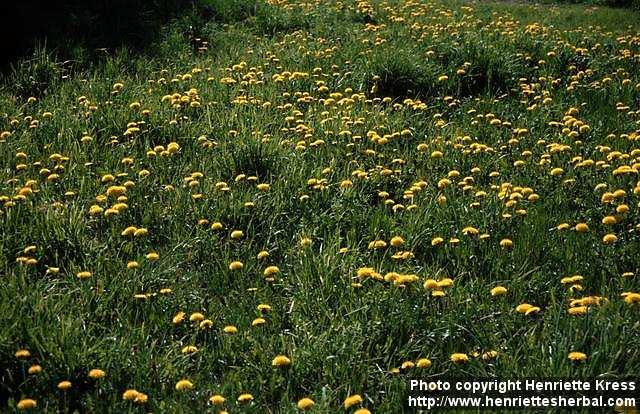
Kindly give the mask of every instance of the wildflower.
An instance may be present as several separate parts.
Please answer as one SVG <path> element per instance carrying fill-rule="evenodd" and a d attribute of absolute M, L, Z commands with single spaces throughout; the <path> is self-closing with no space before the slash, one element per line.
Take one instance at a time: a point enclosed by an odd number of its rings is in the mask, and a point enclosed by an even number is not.
<path fill-rule="evenodd" d="M 238 328 L 232 325 L 228 325 L 223 328 L 224 333 L 230 334 L 234 334 L 238 332 Z"/>
<path fill-rule="evenodd" d="M 577 307 L 572 307 L 568 309 L 568 312 L 570 315 L 577 316 L 586 314 L 588 310 L 588 307 L 586 306 L 575 306 Z"/>
<path fill-rule="evenodd" d="M 244 266 L 242 262 L 238 261 L 234 261 L 229 264 L 229 269 L 233 271 L 242 269 Z"/>
<path fill-rule="evenodd" d="M 587 355 L 581 352 L 571 352 L 570 354 L 569 352 L 568 359 L 570 359 L 572 361 L 579 361 L 577 362 L 583 361 L 587 359 Z"/>
<path fill-rule="evenodd" d="M 133 389 L 128 389 L 123 393 L 122 398 L 124 400 L 134 400 L 138 397 L 139 393 L 137 390 Z"/>
<path fill-rule="evenodd" d="M 390 241 L 391 246 L 395 247 L 399 247 L 403 245 L 405 242 L 403 238 L 399 236 L 394 236 Z"/>
<path fill-rule="evenodd" d="M 106 376 L 106 372 L 100 369 L 93 369 L 89 371 L 88 376 L 89 378 L 94 379 L 100 379 Z"/>
<path fill-rule="evenodd" d="M 214 405 L 220 405 L 224 404 L 226 400 L 222 395 L 217 394 L 215 395 L 214 395 L 209 398 L 209 402 L 210 402 Z"/>
<path fill-rule="evenodd" d="M 77 278 L 82 279 L 86 279 L 92 276 L 92 273 L 88 271 L 81 271 L 76 274 Z"/>
<path fill-rule="evenodd" d="M 450 360 L 455 363 L 467 363 L 469 360 L 468 356 L 466 354 L 462 353 L 454 353 L 450 356 Z"/>
<path fill-rule="evenodd" d="M 30 366 L 28 370 L 28 373 L 32 375 L 40 373 L 42 371 L 42 367 L 39 365 L 35 364 L 35 365 Z"/>
<path fill-rule="evenodd" d="M 66 381 L 66 380 L 58 383 L 57 388 L 63 391 L 65 391 L 71 388 L 72 385 L 70 381 Z"/>
<path fill-rule="evenodd" d="M 427 358 L 421 358 L 416 362 L 416 366 L 419 368 L 427 368 L 431 366 L 432 364 L 431 360 Z"/>
<path fill-rule="evenodd" d="M 133 237 L 140 237 L 144 236 L 148 234 L 148 230 L 145 228 L 140 228 L 136 229 L 133 235 L 135 236 Z"/>
<path fill-rule="evenodd" d="M 188 346 L 183 347 L 181 351 L 184 354 L 190 354 L 194 353 L 198 351 L 198 349 L 197 347 L 192 345 L 188 345 Z"/>
<path fill-rule="evenodd" d="M 344 400 L 343 404 L 345 409 L 347 409 L 355 405 L 360 404 L 364 401 L 363 400 L 361 396 L 357 394 L 349 396 Z"/>
<path fill-rule="evenodd" d="M 603 237 L 603 243 L 607 245 L 615 243 L 618 239 L 616 235 L 614 234 L 608 234 Z"/>
<path fill-rule="evenodd" d="M 27 398 L 28 399 L 22 399 L 17 403 L 16 407 L 20 410 L 24 410 L 33 409 L 37 407 L 37 403 L 36 400 Z"/>
<path fill-rule="evenodd" d="M 507 293 L 507 289 L 505 287 L 501 286 L 497 286 L 490 290 L 491 296 L 501 296 L 506 294 Z"/>
<path fill-rule="evenodd" d="M 272 310 L 271 306 L 267 304 L 259 304 L 257 307 L 258 310 L 263 312 L 267 312 Z"/>
<path fill-rule="evenodd" d="M 487 352 L 486 352 L 481 355 L 481 358 L 486 361 L 496 358 L 498 356 L 498 352 L 494 350 L 492 350 Z"/>
<path fill-rule="evenodd" d="M 174 316 L 172 320 L 173 324 L 180 324 L 184 319 L 186 314 L 185 313 L 185 312 L 180 311 Z"/>
<path fill-rule="evenodd" d="M 360 408 L 360 409 L 355 410 L 353 414 L 371 414 L 370 410 L 369 410 L 366 408 Z"/>
<path fill-rule="evenodd" d="M 201 329 L 210 329 L 213 325 L 213 321 L 209 319 L 205 319 L 200 322 L 199 327 Z"/>
<path fill-rule="evenodd" d="M 253 396 L 251 394 L 245 393 L 238 396 L 237 401 L 241 403 L 245 403 L 249 402 L 253 400 Z"/>
<path fill-rule="evenodd" d="M 309 409 L 315 405 L 315 402 L 310 398 L 306 397 L 301 399 L 297 402 L 297 408 L 301 410 L 305 410 Z"/>
<path fill-rule="evenodd" d="M 30 351 L 29 351 L 25 349 L 22 349 L 15 352 L 15 357 L 19 359 L 25 359 L 30 357 L 31 355 Z"/>
<path fill-rule="evenodd" d="M 576 232 L 583 233 L 588 231 L 589 229 L 588 225 L 585 223 L 580 223 L 576 224 L 575 228 L 574 228 Z"/>
<path fill-rule="evenodd" d="M 464 228 L 463 227 L 462 232 L 463 234 L 469 236 L 474 236 L 478 234 L 479 233 L 478 229 L 477 229 L 473 227 L 469 226 Z"/>
<path fill-rule="evenodd" d="M 189 320 L 191 322 L 199 322 L 205 319 L 204 315 L 202 313 L 198 312 L 195 312 L 190 315 Z"/>
<path fill-rule="evenodd" d="M 269 277 L 274 275 L 278 273 L 279 272 L 279 268 L 276 266 L 270 266 L 266 268 L 263 273 L 265 277 Z"/>
<path fill-rule="evenodd" d="M 244 235 L 244 233 L 240 230 L 235 230 L 231 232 L 230 237 L 233 239 L 239 239 L 243 237 Z"/>
<path fill-rule="evenodd" d="M 182 379 L 176 383 L 175 388 L 178 391 L 183 391 L 192 389 L 194 386 L 192 382 L 186 379 Z"/>
<path fill-rule="evenodd" d="M 159 260 L 159 254 L 155 252 L 148 252 L 145 257 L 150 261 L 153 262 Z"/>
<path fill-rule="evenodd" d="M 252 326 L 255 326 L 253 327 L 264 325 L 266 322 L 267 321 L 263 318 L 255 318 L 252 322 Z"/>
<path fill-rule="evenodd" d="M 512 247 L 513 243 L 513 241 L 509 239 L 502 239 L 500 242 L 500 247 L 503 247 L 501 248 L 506 249 Z"/>
<path fill-rule="evenodd" d="M 286 356 L 282 355 L 277 355 L 272 361 L 272 366 L 275 367 L 285 367 L 290 365 L 291 364 L 291 360 Z"/>

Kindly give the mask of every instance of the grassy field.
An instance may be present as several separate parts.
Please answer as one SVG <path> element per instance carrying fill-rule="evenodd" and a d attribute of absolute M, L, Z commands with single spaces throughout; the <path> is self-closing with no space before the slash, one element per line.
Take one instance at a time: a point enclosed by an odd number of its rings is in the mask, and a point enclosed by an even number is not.
<path fill-rule="evenodd" d="M 373 0 L 231 2 L 211 0 L 201 15 L 188 14 L 163 28 L 161 39 L 142 52 L 109 51 L 89 64 L 57 63 L 45 49 L 16 67 L 0 91 L 0 269 L 0 412 L 32 406 L 44 412 L 297 412 L 300 399 L 320 412 L 402 412 L 410 378 L 624 377 L 640 371 L 640 199 L 640 13 L 589 5 Z"/>

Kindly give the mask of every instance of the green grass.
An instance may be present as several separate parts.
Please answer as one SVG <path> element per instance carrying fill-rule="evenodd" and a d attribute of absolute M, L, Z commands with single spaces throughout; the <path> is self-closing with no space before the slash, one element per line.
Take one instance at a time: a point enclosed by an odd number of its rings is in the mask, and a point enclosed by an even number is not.
<path fill-rule="evenodd" d="M 139 54 L 125 49 L 64 66 L 46 48 L 16 67 L 0 91 L 0 191 L 2 231 L 0 238 L 0 408 L 12 412 L 22 398 L 33 398 L 45 412 L 187 412 L 218 411 L 206 403 L 212 394 L 224 395 L 229 412 L 297 412 L 296 402 L 307 395 L 315 401 L 315 412 L 339 412 L 347 395 L 360 394 L 372 412 L 402 412 L 411 378 L 625 377 L 639 372 L 638 306 L 622 300 L 622 292 L 638 292 L 640 127 L 639 19 L 636 11 L 586 6 L 471 2 L 327 1 L 318 4 L 276 0 L 246 8 L 241 3 L 211 2 L 217 15 L 206 18 L 188 14 L 162 29 L 161 40 Z M 604 298 L 581 316 L 569 316 L 570 300 L 591 296 Z M 422 286 L 427 279 L 453 279 L 440 298 Z M 126 389 L 135 389 L 149 396 L 145 405 L 122 399 Z M 431 367 L 396 370 L 404 362 L 430 358 Z M 195 311 L 214 322 L 209 330 L 188 321 Z M 391 272 L 418 276 L 416 281 L 394 284 Z M 456 351 L 470 355 L 468 364 L 457 365 L 448 359 Z M 129 226 L 149 229 L 143 237 L 120 235 Z M 522 302 L 541 308 L 528 316 L 514 310 Z M 277 354 L 293 360 L 288 368 L 271 367 Z M 192 34 L 185 30 L 196 21 L 200 51 L 194 51 Z M 186 377 L 195 385 L 190 391 L 176 391 L 175 384 Z M 561 284 L 562 277 L 583 275 L 578 287 Z M 567 358 L 571 351 L 585 352 L 587 360 L 576 364 Z M 369 266 L 388 280 L 356 275 Z M 110 186 L 126 186 L 125 198 L 107 194 Z M 271 264 L 280 269 L 271 282 L 262 273 Z M 505 296 L 492 297 L 489 291 L 500 284 L 508 289 Z M 97 381 L 86 376 L 95 367 L 107 374 Z M 235 402 L 242 392 L 254 395 L 249 405 Z M 618 190 L 625 194 L 603 203 L 603 194 Z M 488 361 L 474 355 L 494 350 L 498 356 Z M 73 384 L 66 392 L 56 387 L 63 379 Z M 385 248 L 369 249 L 374 240 L 385 240 Z M 402 247 L 390 246 L 393 236 L 404 238 Z M 588 232 L 574 231 L 576 223 L 588 223 Z M 34 363 L 43 366 L 39 374 L 26 373 Z M 615 244 L 602 243 L 606 234 L 616 234 Z M 228 269 L 236 259 L 245 265 L 240 271 Z M 605 216 L 617 216 L 613 226 L 601 223 Z M 186 312 L 183 323 L 171 323 L 177 313 Z M 476 236 L 462 234 L 469 225 L 479 230 Z M 172 142 L 180 146 L 173 154 L 163 153 Z M 194 354 L 181 353 L 188 344 L 198 347 Z M 21 348 L 31 352 L 25 359 L 14 356 Z M 262 327 L 251 326 L 258 316 L 267 321 Z M 243 230 L 243 238 L 231 239 L 232 230 Z M 152 250 L 160 255 L 156 262 L 145 258 Z M 236 335 L 222 331 L 228 325 L 237 326 Z M 258 304 L 270 304 L 271 312 L 258 311 Z M 83 270 L 93 274 L 85 280 L 75 276 Z M 121 202 L 119 214 L 104 214 Z M 625 164 L 632 172 L 616 173 Z M 503 238 L 514 244 L 501 248 Z"/>

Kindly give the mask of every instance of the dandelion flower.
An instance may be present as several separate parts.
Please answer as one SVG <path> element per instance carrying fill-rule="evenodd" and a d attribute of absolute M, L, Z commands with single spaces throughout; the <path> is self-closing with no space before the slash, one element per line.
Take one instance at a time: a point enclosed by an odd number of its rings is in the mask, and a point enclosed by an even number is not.
<path fill-rule="evenodd" d="M 577 362 L 583 361 L 587 359 L 587 355 L 581 352 L 571 352 L 570 354 L 569 352 L 568 359 L 570 359 L 572 361 L 579 361 Z"/>
<path fill-rule="evenodd" d="M 501 286 L 497 286 L 490 290 L 491 296 L 501 296 L 506 294 L 507 293 L 507 289 L 505 287 Z"/>
<path fill-rule="evenodd" d="M 28 399 L 22 399 L 17 403 L 16 407 L 20 410 L 24 410 L 33 409 L 37 407 L 37 403 L 36 400 L 27 398 Z"/>
<path fill-rule="evenodd" d="M 416 363 L 416 367 L 421 368 L 427 368 L 431 366 L 432 364 L 431 360 L 427 358 L 420 358 Z"/>
<path fill-rule="evenodd" d="M 235 230 L 231 232 L 230 237 L 233 239 L 239 239 L 243 237 L 244 235 L 243 231 L 239 230 Z"/>
<path fill-rule="evenodd" d="M 81 271 L 76 274 L 77 278 L 82 279 L 86 279 L 91 277 L 92 275 L 92 273 L 88 271 Z"/>
<path fill-rule="evenodd" d="M 191 322 L 199 322 L 205 319 L 204 315 L 202 313 L 198 312 L 195 312 L 190 315 L 189 320 Z"/>
<path fill-rule="evenodd" d="M 184 319 L 186 315 L 185 312 L 179 311 L 172 319 L 172 323 L 175 324 L 180 324 Z"/>
<path fill-rule="evenodd" d="M 607 245 L 615 243 L 618 239 L 616 235 L 614 234 L 608 234 L 603 237 L 603 243 Z"/>
<path fill-rule="evenodd" d="M 229 264 L 229 269 L 233 271 L 242 269 L 244 266 L 242 262 L 238 261 L 234 261 Z"/>
<path fill-rule="evenodd" d="M 297 408 L 301 410 L 305 410 L 309 409 L 315 405 L 315 402 L 310 398 L 306 397 L 301 399 L 297 402 Z"/>
<path fill-rule="evenodd" d="M 275 367 L 285 367 L 291 365 L 291 361 L 287 356 L 281 355 L 277 355 L 272 361 L 272 366 Z"/>
<path fill-rule="evenodd" d="M 30 351 L 29 351 L 25 349 L 22 349 L 15 352 L 15 357 L 19 359 L 25 359 L 30 357 L 31 355 Z"/>
<path fill-rule="evenodd" d="M 175 388 L 178 391 L 183 391 L 192 389 L 194 386 L 192 382 L 186 379 L 182 379 L 176 383 Z"/>
<path fill-rule="evenodd" d="M 133 389 L 129 389 L 125 391 L 122 396 L 122 399 L 125 400 L 129 401 L 130 400 L 134 400 L 138 397 L 139 393 L 137 390 Z"/>
<path fill-rule="evenodd" d="M 399 247 L 403 245 L 405 242 L 403 238 L 399 236 L 394 236 L 390 241 L 391 246 L 395 247 Z"/>
<path fill-rule="evenodd" d="M 512 247 L 513 243 L 513 241 L 505 238 L 500 241 L 500 247 L 503 247 L 501 248 L 506 249 Z"/>
<path fill-rule="evenodd" d="M 228 325 L 223 328 L 224 333 L 230 334 L 234 334 L 238 332 L 238 328 L 232 325 Z"/>
<path fill-rule="evenodd" d="M 454 353 L 450 356 L 450 360 L 455 363 L 467 363 L 469 360 L 468 356 L 466 354 L 462 353 Z"/>
<path fill-rule="evenodd" d="M 253 400 L 253 396 L 251 394 L 245 393 L 238 396 L 237 401 L 241 403 L 245 403 L 249 402 Z"/>
<path fill-rule="evenodd" d="M 188 345 L 188 346 L 183 347 L 181 351 L 184 354 L 190 354 L 194 353 L 198 351 L 198 349 L 197 347 L 192 345 Z"/>
<path fill-rule="evenodd" d="M 222 395 L 217 394 L 215 395 L 214 395 L 209 398 L 209 402 L 213 404 L 214 405 L 220 405 L 224 404 L 226 400 Z"/>
<path fill-rule="evenodd" d="M 35 364 L 35 365 L 30 366 L 28 370 L 28 373 L 32 375 L 42 372 L 42 367 L 39 365 Z"/>
<path fill-rule="evenodd" d="M 263 318 L 255 318 L 252 322 L 252 326 L 256 327 L 259 326 L 264 325 L 266 322 L 267 321 Z"/>
<path fill-rule="evenodd" d="M 71 382 L 66 380 L 58 383 L 57 388 L 61 390 L 65 391 L 71 388 L 72 386 Z"/>
<path fill-rule="evenodd" d="M 100 369 L 93 369 L 89 371 L 88 376 L 89 378 L 94 379 L 100 379 L 106 376 L 106 372 Z"/>
<path fill-rule="evenodd" d="M 269 277 L 273 276 L 278 273 L 279 273 L 279 268 L 276 266 L 270 266 L 266 268 L 265 269 L 263 273 L 265 277 Z"/>
<path fill-rule="evenodd" d="M 343 404 L 345 409 L 347 409 L 355 405 L 360 404 L 364 401 L 363 400 L 361 396 L 357 394 L 349 396 L 344 400 Z"/>

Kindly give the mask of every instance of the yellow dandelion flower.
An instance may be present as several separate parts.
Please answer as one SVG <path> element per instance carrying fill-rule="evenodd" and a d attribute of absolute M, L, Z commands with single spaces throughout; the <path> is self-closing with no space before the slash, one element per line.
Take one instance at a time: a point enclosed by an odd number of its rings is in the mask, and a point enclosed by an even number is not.
<path fill-rule="evenodd" d="M 347 409 L 355 405 L 362 404 L 363 400 L 361 396 L 357 394 L 349 396 L 344 400 L 343 404 L 345 409 Z"/>
<path fill-rule="evenodd" d="M 390 241 L 391 246 L 395 247 L 399 247 L 403 245 L 405 242 L 405 241 L 402 237 L 398 236 L 394 236 Z"/>
<path fill-rule="evenodd" d="M 64 380 L 66 381 L 62 381 L 57 384 L 57 388 L 61 390 L 65 391 L 71 388 L 72 386 L 71 382 Z"/>
<path fill-rule="evenodd" d="M 29 351 L 25 349 L 21 349 L 17 351 L 14 354 L 16 358 L 21 359 L 25 359 L 30 357 L 31 355 L 30 351 Z"/>
<path fill-rule="evenodd" d="M 188 345 L 188 346 L 183 347 L 181 351 L 184 354 L 190 354 L 194 353 L 198 351 L 198 349 L 197 347 L 192 345 Z"/>
<path fill-rule="evenodd" d="M 253 400 L 254 397 L 250 394 L 246 393 L 242 393 L 244 394 L 239 395 L 237 399 L 238 402 L 243 403 L 247 403 Z"/>
<path fill-rule="evenodd" d="M 277 355 L 272 361 L 272 366 L 275 367 L 285 367 L 291 365 L 291 361 L 287 356 L 283 355 Z"/>
<path fill-rule="evenodd" d="M 17 403 L 16 407 L 20 410 L 24 410 L 33 409 L 37 407 L 37 403 L 35 399 L 25 398 L 27 399 L 22 399 Z"/>
<path fill-rule="evenodd" d="M 215 395 L 214 395 L 209 398 L 209 402 L 214 405 L 220 405 L 224 404 L 226 400 L 222 395 L 217 394 Z"/>
<path fill-rule="evenodd" d="M 421 368 L 427 368 L 431 366 L 432 364 L 431 360 L 427 358 L 420 358 L 416 363 L 416 367 Z"/>
<path fill-rule="evenodd" d="M 185 312 L 180 311 L 173 317 L 172 322 L 174 324 L 179 324 L 183 322 L 186 315 Z"/>
<path fill-rule="evenodd" d="M 579 361 L 577 362 L 583 361 L 587 359 L 587 355 L 581 352 L 571 352 L 570 354 L 569 352 L 568 359 L 570 359 L 572 361 Z"/>
<path fill-rule="evenodd" d="M 88 377 L 92 379 L 99 379 L 104 378 L 106 374 L 105 371 L 95 368 L 97 369 L 93 369 L 88 372 Z"/>
<path fill-rule="evenodd" d="M 205 317 L 202 313 L 198 312 L 195 312 L 190 315 L 189 320 L 191 322 L 199 322 L 204 320 L 205 318 Z"/>
<path fill-rule="evenodd" d="M 30 375 L 34 375 L 39 373 L 42 372 L 42 367 L 39 365 L 36 364 L 29 367 L 28 372 Z"/>
<path fill-rule="evenodd" d="M 137 390 L 133 389 L 127 389 L 122 395 L 122 399 L 125 400 L 130 401 L 134 400 L 138 397 L 139 393 Z"/>
<path fill-rule="evenodd" d="M 273 276 L 278 273 L 279 273 L 280 269 L 276 266 L 270 266 L 266 268 L 265 269 L 263 273 L 265 277 L 268 277 Z"/>
<path fill-rule="evenodd" d="M 310 398 L 306 397 L 301 399 L 297 402 L 297 408 L 301 410 L 305 410 L 309 409 L 315 405 L 315 402 Z"/>
<path fill-rule="evenodd" d="M 186 379 L 182 379 L 176 383 L 175 388 L 178 391 L 183 391 L 192 389 L 195 385 L 190 381 Z"/>
<path fill-rule="evenodd" d="M 506 294 L 507 293 L 507 289 L 505 287 L 501 286 L 497 286 L 490 290 L 491 296 L 501 296 Z"/>
<path fill-rule="evenodd" d="M 464 353 L 454 353 L 450 356 L 450 360 L 455 363 L 466 363 L 469 361 L 469 357 Z"/>
<path fill-rule="evenodd" d="M 238 261 L 234 261 L 229 264 L 229 269 L 233 271 L 242 269 L 244 266 L 242 262 Z"/>

